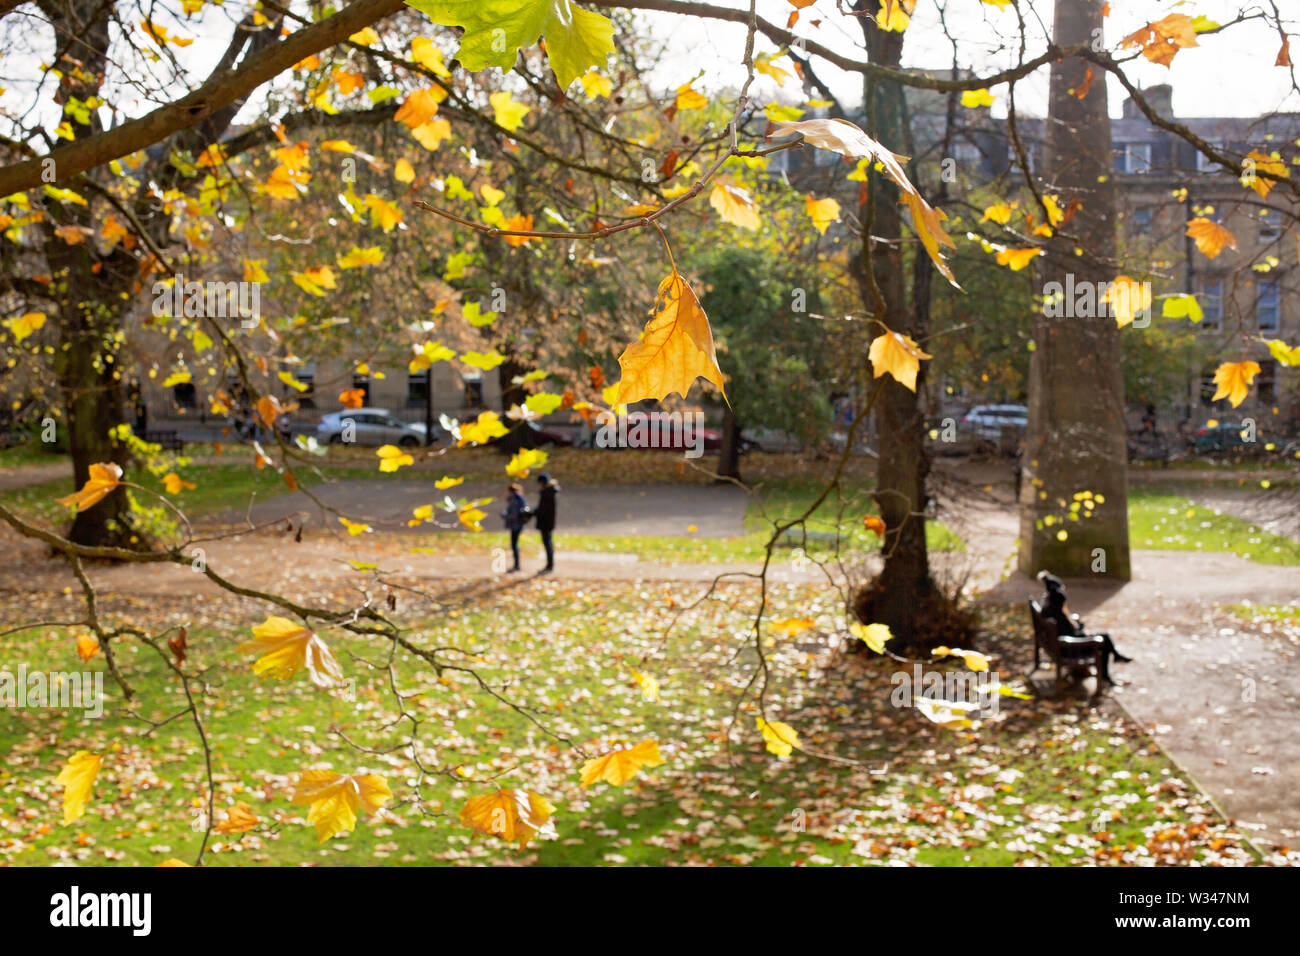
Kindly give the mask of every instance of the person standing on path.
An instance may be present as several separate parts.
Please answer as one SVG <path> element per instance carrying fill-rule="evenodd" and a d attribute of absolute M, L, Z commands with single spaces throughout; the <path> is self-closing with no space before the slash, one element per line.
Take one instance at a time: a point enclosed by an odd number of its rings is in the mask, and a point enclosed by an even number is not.
<path fill-rule="evenodd" d="M 522 531 L 532 512 L 528 509 L 521 485 L 511 482 L 506 491 L 507 510 L 501 513 L 505 525 L 510 534 L 510 542 L 514 560 L 513 567 L 506 573 L 514 573 L 521 570 L 520 563 L 519 540 Z"/>
<path fill-rule="evenodd" d="M 559 486 L 546 472 L 538 475 L 539 493 L 538 503 L 534 513 L 547 557 L 547 564 L 539 573 L 551 573 L 554 569 L 554 548 L 552 536 L 556 521 L 556 502 Z"/>

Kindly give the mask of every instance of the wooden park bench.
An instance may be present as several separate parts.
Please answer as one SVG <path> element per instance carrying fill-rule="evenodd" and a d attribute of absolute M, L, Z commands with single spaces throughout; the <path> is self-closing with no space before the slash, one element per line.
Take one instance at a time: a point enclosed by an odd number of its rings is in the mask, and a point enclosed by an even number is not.
<path fill-rule="evenodd" d="M 1102 687 L 1100 679 L 1102 655 L 1106 653 L 1103 644 L 1092 636 L 1059 636 L 1056 622 L 1043 615 L 1041 607 L 1035 599 L 1028 602 L 1033 624 L 1034 642 L 1034 666 L 1031 674 L 1037 671 L 1040 665 L 1040 655 L 1043 651 L 1055 664 L 1056 681 L 1058 686 L 1063 682 L 1062 675 L 1063 669 L 1069 669 L 1072 683 L 1077 683 L 1090 674 L 1098 677 L 1098 693 Z"/>
<path fill-rule="evenodd" d="M 158 431 L 145 431 L 142 437 L 145 442 L 159 445 L 163 450 L 176 451 L 183 451 L 184 444 L 176 430 L 162 430 Z"/>

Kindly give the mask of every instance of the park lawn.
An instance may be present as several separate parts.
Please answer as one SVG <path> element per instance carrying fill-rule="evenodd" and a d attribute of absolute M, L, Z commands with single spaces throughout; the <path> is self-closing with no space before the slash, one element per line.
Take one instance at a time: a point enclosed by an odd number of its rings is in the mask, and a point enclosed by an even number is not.
<path fill-rule="evenodd" d="M 429 775 L 418 779 L 407 722 L 398 717 L 383 644 L 324 630 L 352 685 L 350 692 L 318 690 L 300 673 L 284 682 L 252 676 L 249 656 L 235 652 L 254 620 L 247 605 L 151 607 L 159 632 L 190 619 L 188 667 L 204 671 L 202 707 L 216 772 L 218 817 L 235 801 L 246 801 L 261 822 L 250 834 L 214 837 L 207 865 L 524 864 L 824 865 L 833 864 L 1239 864 L 1253 861 L 1247 846 L 1143 733 L 1114 710 L 1001 698 L 1001 714 L 970 729 L 947 730 L 890 701 L 892 661 L 828 651 L 827 640 L 844 626 L 833 594 L 771 586 L 769 619 L 808 618 L 814 625 L 792 637 L 765 633 L 766 718 L 791 724 L 804 747 L 851 763 L 836 763 L 798 752 L 786 760 L 766 752 L 756 729 L 752 694 L 741 694 L 758 661 L 749 632 L 755 588 L 724 585 L 712 601 L 690 608 L 704 588 L 641 583 L 584 585 L 548 580 L 497 590 L 467 613 L 412 611 L 412 639 L 423 648 L 447 647 L 445 661 L 474 669 L 505 705 L 463 671 L 445 671 L 441 679 L 403 652 L 393 659 L 394 682 L 421 723 L 417 752 Z M 5 708 L 0 714 L 0 862 L 152 865 L 173 857 L 193 862 L 201 839 L 193 827 L 203 803 L 203 752 L 183 715 L 152 732 L 123 712 L 121 692 L 106 681 L 107 707 L 98 721 L 55 710 Z M 322 846 L 306 821 L 307 808 L 289 804 L 297 772 L 308 767 L 381 774 L 395 795 L 386 810 Z M 530 788 L 554 803 L 556 837 L 518 849 L 466 829 L 456 818 L 466 799 L 501 787 Z M 182 698 L 153 650 L 124 641 L 116 644 L 118 664 L 138 693 L 136 712 L 158 723 L 180 710 Z M 105 670 L 102 654 L 80 665 L 70 632 L 44 628 L 9 636 L 0 650 L 3 667 Z M 578 785 L 584 759 L 647 739 L 657 740 L 666 762 L 620 787 Z M 86 815 L 65 826 L 55 775 L 80 748 L 104 756 Z M 1027 641 L 1021 608 L 991 609 L 990 629 Z M 659 701 L 646 700 L 631 671 L 655 676 L 662 688 Z"/>
<path fill-rule="evenodd" d="M 1138 549 L 1167 550 L 1197 550 L 1234 553 L 1258 563 L 1281 565 L 1300 565 L 1300 541 L 1274 534 L 1233 516 L 1220 513 L 1183 496 L 1162 491 L 1131 488 L 1129 503 L 1129 531 L 1131 547 Z"/>

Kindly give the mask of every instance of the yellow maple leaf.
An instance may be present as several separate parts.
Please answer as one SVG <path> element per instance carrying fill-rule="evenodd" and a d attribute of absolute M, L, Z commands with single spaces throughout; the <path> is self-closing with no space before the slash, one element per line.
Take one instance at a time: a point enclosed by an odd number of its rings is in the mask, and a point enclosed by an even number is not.
<path fill-rule="evenodd" d="M 716 182 L 711 191 L 709 201 L 711 205 L 725 222 L 750 230 L 758 230 L 761 226 L 761 220 L 756 205 L 749 191 L 727 182 Z"/>
<path fill-rule="evenodd" d="M 1035 257 L 1043 254 L 1042 248 L 1032 248 L 1007 249 L 997 252 L 996 260 L 999 265 L 1009 266 L 1012 271 L 1019 271 L 1026 267 Z"/>
<path fill-rule="evenodd" d="M 633 747 L 613 751 L 603 756 L 586 760 L 581 769 L 581 785 L 585 788 L 599 781 L 603 781 L 615 786 L 620 786 L 639 774 L 642 768 L 650 768 L 662 765 L 664 760 L 659 751 L 656 741 L 648 739 Z"/>
<path fill-rule="evenodd" d="M 1005 225 L 1010 221 L 1012 214 L 1018 203 L 999 203 L 990 206 L 984 209 L 981 221 L 991 221 L 996 223 Z"/>
<path fill-rule="evenodd" d="M 982 672 L 989 670 L 989 658 L 982 653 L 958 648 L 951 648 L 944 646 L 934 648 L 933 653 L 935 657 L 957 656 L 962 657 L 969 670 Z"/>
<path fill-rule="evenodd" d="M 853 159 L 878 162 L 885 174 L 900 187 L 903 199 L 911 211 L 913 227 L 937 269 L 956 287 L 956 280 L 939 250 L 941 244 L 955 249 L 955 244 L 941 226 L 946 216 L 926 202 L 908 178 L 901 164 L 907 157 L 893 153 L 852 123 L 842 119 L 827 118 L 799 121 L 776 121 L 768 138 L 799 134 L 807 144 Z"/>
<path fill-rule="evenodd" d="M 379 810 L 393 797 L 384 778 L 374 774 L 342 775 L 326 770 L 306 770 L 302 772 L 290 803 L 311 806 L 307 821 L 315 826 L 318 842 L 323 843 L 339 832 L 355 830 L 357 812 L 373 812 Z"/>
<path fill-rule="evenodd" d="M 508 433 L 508 429 L 501 422 L 498 414 L 494 411 L 481 412 L 474 422 L 461 425 L 461 437 L 458 443 L 458 448 L 468 444 L 485 444 L 495 438 L 502 437 Z"/>
<path fill-rule="evenodd" d="M 612 81 L 592 68 L 580 77 L 581 84 L 586 95 L 590 98 L 603 97 L 608 98 L 612 92 Z"/>
<path fill-rule="evenodd" d="M 1242 181 L 1256 192 L 1262 199 L 1266 199 L 1278 180 L 1289 177 L 1289 170 L 1285 162 L 1278 157 L 1267 155 L 1253 149 L 1246 157 L 1247 162 L 1243 164 L 1249 170 L 1253 168 L 1253 175 L 1244 175 Z"/>
<path fill-rule="evenodd" d="M 707 97 L 694 90 L 692 83 L 688 82 L 680 87 L 675 91 L 675 106 L 677 110 L 682 111 L 702 109 L 708 105 Z"/>
<path fill-rule="evenodd" d="M 831 196 L 817 201 L 810 194 L 805 200 L 805 209 L 814 226 L 820 234 L 824 234 L 829 226 L 840 219 L 841 208 L 838 202 Z"/>
<path fill-rule="evenodd" d="M 29 312 L 16 318 L 7 320 L 3 323 L 11 332 L 16 340 L 21 341 L 38 330 L 45 324 L 47 317 L 44 312 Z"/>
<path fill-rule="evenodd" d="M 442 52 L 430 38 L 418 36 L 412 39 L 410 44 L 411 60 L 417 64 L 426 68 L 441 78 L 449 78 L 451 74 L 446 68 Z"/>
<path fill-rule="evenodd" d="M 286 618 L 269 615 L 264 622 L 252 628 L 254 639 L 238 646 L 237 652 L 262 655 L 253 663 L 253 672 L 259 676 L 266 674 L 280 680 L 286 680 L 305 667 L 312 684 L 322 688 L 331 686 L 343 680 L 342 668 L 324 641 L 310 630 Z"/>
<path fill-rule="evenodd" d="M 893 332 L 889 332 L 872 340 L 869 350 L 869 360 L 873 367 L 875 379 L 888 372 L 898 383 L 915 392 L 920 361 L 932 358 L 932 356 L 922 351 L 915 341 L 908 336 Z"/>
<path fill-rule="evenodd" d="M 534 228 L 533 218 L 531 214 L 525 215 L 516 215 L 504 220 L 499 228 L 506 231 L 529 232 Z M 514 236 L 508 235 L 503 237 L 508 245 L 518 247 L 535 240 L 533 236 Z"/>
<path fill-rule="evenodd" d="M 639 340 L 629 345 L 618 358 L 622 374 L 614 404 L 625 405 L 647 398 L 661 400 L 674 391 L 685 398 L 696 378 L 702 377 L 714 384 L 725 397 L 725 391 L 708 320 L 693 291 L 676 269 L 660 283 L 654 311 Z"/>
<path fill-rule="evenodd" d="M 538 449 L 524 449 L 515 454 L 505 468 L 509 476 L 516 478 L 528 478 L 531 468 L 542 468 L 548 459 L 547 453 Z"/>
<path fill-rule="evenodd" d="M 165 489 L 169 494 L 178 494 L 183 490 L 187 489 L 192 490 L 196 488 L 196 484 L 184 480 L 174 472 L 170 472 L 164 476 L 163 481 Z"/>
<path fill-rule="evenodd" d="M 1150 285 L 1122 275 L 1115 278 L 1106 291 L 1105 300 L 1109 305 L 1118 327 L 1123 327 L 1133 322 L 1136 316 L 1148 310 L 1152 303 L 1152 294 Z"/>
<path fill-rule="evenodd" d="M 213 827 L 214 832 L 224 834 L 234 834 L 247 832 L 255 828 L 261 822 L 246 802 L 239 801 L 228 810 L 222 820 Z"/>
<path fill-rule="evenodd" d="M 459 355 L 461 361 L 470 366 L 485 371 L 490 371 L 505 362 L 505 357 L 496 351 L 485 353 L 471 351 Z"/>
<path fill-rule="evenodd" d="M 881 30 L 903 32 L 910 23 L 910 14 L 914 11 L 916 0 L 881 0 L 881 6 L 876 18 L 877 25 Z"/>
<path fill-rule="evenodd" d="M 348 531 L 350 536 L 356 536 L 374 530 L 367 524 L 359 522 L 354 522 L 341 516 L 337 519 L 343 524 Z"/>
<path fill-rule="evenodd" d="M 90 466 L 88 478 L 84 485 L 77 491 L 70 495 L 55 499 L 57 503 L 66 506 L 75 506 L 79 513 L 92 507 L 103 499 L 121 483 L 122 468 L 117 463 L 95 463 Z"/>
<path fill-rule="evenodd" d="M 805 630 L 812 628 L 815 624 L 814 619 L 798 618 L 787 618 L 779 620 L 775 620 L 771 623 L 770 628 L 787 636 L 794 636 Z"/>
<path fill-rule="evenodd" d="M 448 476 L 443 476 L 434 483 L 436 488 L 440 490 L 444 490 L 463 483 L 465 477 L 452 478 Z"/>
<path fill-rule="evenodd" d="M 1300 345 L 1294 346 L 1289 346 L 1282 340 L 1264 340 L 1271 354 L 1276 361 L 1285 366 L 1295 366 L 1300 365 Z"/>
<path fill-rule="evenodd" d="M 64 787 L 63 808 L 65 825 L 71 823 L 82 817 L 100 768 L 101 757 L 86 750 L 79 750 L 72 755 L 64 768 L 55 779 L 56 784 Z"/>
<path fill-rule="evenodd" d="M 389 232 L 399 223 L 403 221 L 403 215 L 397 206 L 372 193 L 367 195 L 364 201 L 371 214 L 373 224 L 377 225 L 385 232 Z"/>
<path fill-rule="evenodd" d="M 314 296 L 321 297 L 325 295 L 326 290 L 336 290 L 337 282 L 332 266 L 319 266 L 289 273 L 292 281 L 306 292 Z"/>
<path fill-rule="evenodd" d="M 384 260 L 384 251 L 379 246 L 371 246 L 364 249 L 353 246 L 347 254 L 337 258 L 337 264 L 344 269 L 355 268 L 379 264 Z"/>
<path fill-rule="evenodd" d="M 452 131 L 449 121 L 442 119 L 435 119 L 411 130 L 412 136 L 425 148 L 431 151 L 437 150 L 443 141 L 450 138 Z"/>
<path fill-rule="evenodd" d="M 1222 226 L 1204 217 L 1198 217 L 1187 222 L 1186 235 L 1193 238 L 1198 249 L 1210 259 L 1214 259 L 1226 248 L 1237 249 L 1235 238 L 1231 232 Z"/>
<path fill-rule="evenodd" d="M 790 756 L 794 747 L 799 746 L 799 738 L 797 732 L 787 724 L 775 721 L 768 722 L 759 716 L 756 720 L 756 725 L 765 742 L 767 751 L 779 757 L 785 758 Z"/>
<path fill-rule="evenodd" d="M 408 184 L 414 181 L 416 175 L 413 167 L 410 162 L 403 158 L 397 160 L 394 169 L 394 177 L 397 181 Z"/>
<path fill-rule="evenodd" d="M 458 520 L 468 529 L 475 532 L 481 532 L 482 528 L 480 522 L 488 515 L 480 509 L 472 505 L 458 509 L 457 514 Z"/>
<path fill-rule="evenodd" d="M 264 260 L 255 260 L 243 259 L 243 280 L 246 282 L 264 283 L 269 282 L 269 277 L 263 267 Z"/>
<path fill-rule="evenodd" d="M 850 624 L 850 631 L 853 636 L 863 641 L 869 649 L 878 654 L 884 654 L 886 643 L 894 637 L 888 625 L 880 624 L 863 625 L 855 621 Z"/>
<path fill-rule="evenodd" d="M 501 127 L 510 132 L 517 131 L 525 116 L 532 110 L 529 106 L 514 100 L 513 95 L 510 91 L 499 91 L 492 93 L 489 97 L 489 102 L 493 109 L 495 122 Z"/>
<path fill-rule="evenodd" d="M 1141 47 L 1143 55 L 1152 62 L 1168 67 L 1180 49 L 1198 46 L 1193 18 L 1184 14 L 1171 14 L 1157 21 L 1152 21 L 1120 41 L 1121 47 Z"/>
<path fill-rule="evenodd" d="M 946 729 L 955 729 L 973 726 L 972 722 L 966 715 L 979 710 L 979 703 L 952 702 L 945 700 L 918 696 L 914 698 L 916 709 L 931 721 Z"/>
<path fill-rule="evenodd" d="M 1223 363 L 1215 371 L 1213 379 L 1217 389 L 1211 400 L 1216 401 L 1226 397 L 1234 408 L 1239 406 L 1249 394 L 1249 388 L 1260 371 L 1260 366 L 1253 360 L 1233 363 Z"/>
<path fill-rule="evenodd" d="M 633 679 L 639 686 L 645 700 L 653 702 L 658 701 L 660 694 L 660 684 L 657 678 L 647 674 L 640 673 L 634 670 L 630 672 Z"/>
<path fill-rule="evenodd" d="M 412 91 L 394 115 L 394 120 L 403 123 L 412 131 L 430 122 L 438 111 L 438 104 L 447 94 L 439 88 L 426 88 Z"/>
<path fill-rule="evenodd" d="M 549 821 L 556 808 L 544 797 L 527 790 L 503 789 L 491 794 L 470 798 L 460 812 L 459 819 L 462 824 L 487 835 L 495 835 L 508 842 L 517 843 L 520 848 L 536 836 L 554 835 L 554 825 Z"/>
<path fill-rule="evenodd" d="M 414 465 L 414 457 L 397 446 L 391 444 L 382 446 L 376 450 L 376 455 L 380 458 L 379 471 L 387 473 L 394 472 L 404 465 Z"/>
<path fill-rule="evenodd" d="M 92 658 L 99 652 L 100 646 L 96 638 L 88 634 L 82 634 L 77 637 L 76 644 L 78 656 L 84 661 L 88 661 Z"/>

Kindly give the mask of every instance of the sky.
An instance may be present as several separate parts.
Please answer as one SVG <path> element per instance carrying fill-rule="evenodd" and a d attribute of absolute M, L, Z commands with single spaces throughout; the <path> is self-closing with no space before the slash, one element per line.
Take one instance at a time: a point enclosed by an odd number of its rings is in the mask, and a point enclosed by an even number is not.
<path fill-rule="evenodd" d="M 1143 60 L 1127 72 L 1139 87 L 1171 82 L 1174 92 L 1173 108 L 1177 116 L 1253 116 L 1276 111 L 1300 111 L 1300 97 L 1291 92 L 1289 70 L 1273 66 L 1281 43 L 1276 31 L 1257 22 L 1235 25 L 1222 34 L 1203 37 L 1201 47 L 1181 50 L 1168 69 Z M 740 62 L 746 29 L 740 25 L 713 23 L 705 29 L 671 14 L 647 14 L 655 37 L 670 43 L 676 60 L 671 71 L 688 77 L 703 67 L 705 85 L 738 86 L 745 78 Z M 985 73 L 1017 61 L 1018 22 L 1014 12 L 987 5 L 977 0 L 943 0 L 952 34 L 964 39 L 959 42 L 959 63 Z M 1177 12 L 1223 22 L 1234 17 L 1241 8 L 1263 9 L 1259 0 L 1199 0 L 1177 3 L 1166 0 L 1111 0 L 1112 13 L 1107 20 L 1105 40 L 1108 48 L 1149 21 Z M 952 66 L 953 45 L 940 26 L 937 0 L 919 0 L 904 44 L 904 62 L 907 66 L 945 68 Z M 851 56 L 862 33 L 857 23 L 837 11 L 835 0 L 820 0 L 802 11 L 793 32 Z M 1038 115 L 1046 113 L 1048 79 L 1046 69 L 1017 85 L 1017 110 Z M 861 79 L 828 66 L 818 71 L 844 102 L 860 102 Z M 782 27 L 793 8 L 787 0 L 758 0 L 757 13 Z M 1300 0 L 1278 0 L 1278 8 L 1291 13 L 1290 31 L 1300 33 Z M 1125 91 L 1112 77 L 1108 91 L 1112 116 L 1119 116 Z M 1051 28 L 1052 0 L 1031 0 L 1039 19 Z M 1028 53 L 1032 56 L 1045 48 L 1044 31 L 1034 26 Z M 1006 86 L 992 88 L 995 115 L 1004 115 Z M 764 77 L 756 88 L 759 96 L 776 97 L 776 84 Z M 747 10 L 749 0 L 710 0 L 717 5 Z M 1296 39 L 1294 60 L 1300 65 L 1300 38 Z M 774 45 L 762 41 L 758 51 L 773 51 Z"/>
<path fill-rule="evenodd" d="M 1172 82 L 1176 116 L 1253 116 L 1276 111 L 1300 111 L 1300 96 L 1290 91 L 1290 71 L 1273 65 L 1281 42 L 1275 31 L 1260 23 L 1245 23 L 1217 35 L 1203 36 L 1201 47 L 1181 50 L 1169 69 L 1142 60 L 1132 65 L 1130 75 L 1141 87 Z M 919 0 L 904 46 L 905 66 L 948 68 L 954 51 L 939 25 L 939 3 L 944 3 L 952 32 L 959 37 L 958 55 L 961 66 L 987 72 L 1013 64 L 1018 41 L 1016 14 L 976 0 Z M 700 21 L 674 14 L 642 13 L 648 37 L 669 50 L 656 78 L 669 90 L 700 74 L 697 89 L 737 89 L 744 79 L 742 56 L 745 33 L 743 25 Z M 53 49 L 20 8 L 0 23 L 0 109 L 19 116 L 27 111 L 33 81 L 40 75 L 37 66 Z M 207 6 L 197 17 L 177 22 L 161 16 L 155 21 L 194 42 L 185 48 L 168 47 L 180 63 L 201 79 L 224 50 L 234 22 L 245 8 L 240 2 Z M 1243 8 L 1259 10 L 1274 0 L 1112 0 L 1106 36 L 1108 46 L 1149 21 L 1177 11 L 1225 22 Z M 836 0 L 819 0 L 801 11 L 794 32 L 858 59 L 855 42 L 861 35 L 858 23 L 838 11 Z M 1017 105 L 1023 114 L 1045 114 L 1048 80 L 1045 68 L 1017 85 Z M 822 64 L 818 71 L 847 105 L 860 101 L 861 78 Z M 1041 51 L 1052 11 L 1052 0 L 1020 0 L 1033 14 L 1029 56 Z M 752 91 L 759 103 L 798 101 L 792 83 L 781 91 L 771 79 L 761 76 Z M 155 107 L 148 96 L 125 86 L 112 100 L 132 116 Z M 783 26 L 793 8 L 788 0 L 756 0 L 760 16 Z M 52 83 L 46 80 L 38 115 L 49 130 L 58 124 L 60 110 L 51 100 Z M 1297 35 L 1295 58 L 1300 64 L 1300 0 L 1275 0 L 1292 17 L 1287 28 Z M 1125 93 L 1114 78 L 1109 80 L 1111 115 L 1119 116 Z M 995 117 L 1005 114 L 1006 86 L 993 87 Z M 239 119 L 250 120 L 265 106 L 256 96 Z M 714 4 L 746 9 L 749 0 L 711 0 Z M 760 38 L 758 52 L 775 52 L 776 46 Z M 148 63 L 132 79 L 147 76 Z"/>

